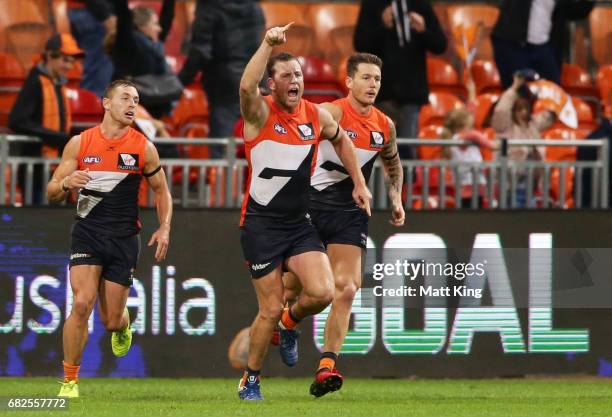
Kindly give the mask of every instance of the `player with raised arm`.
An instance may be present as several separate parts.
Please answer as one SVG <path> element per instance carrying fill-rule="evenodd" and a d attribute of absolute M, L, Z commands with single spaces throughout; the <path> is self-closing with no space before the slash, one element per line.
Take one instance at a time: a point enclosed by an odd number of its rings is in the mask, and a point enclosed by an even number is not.
<path fill-rule="evenodd" d="M 154 192 L 160 226 L 150 239 L 149 247 L 157 243 L 155 258 L 158 262 L 165 259 L 169 243 L 170 226 L 172 215 L 172 200 L 156 147 L 141 134 L 130 127 L 135 118 L 139 95 L 133 83 L 126 80 L 116 80 L 107 87 L 103 98 L 104 116 L 102 123 L 75 136 L 67 143 L 60 163 L 47 187 L 47 196 L 50 202 L 62 202 L 72 190 L 78 190 L 76 221 L 71 232 L 70 281 L 74 298 L 71 313 L 63 327 L 64 379 L 58 396 L 74 398 L 79 396 L 78 374 L 88 334 L 88 320 L 97 298 L 99 302 L 100 317 L 107 330 L 112 332 L 111 344 L 113 353 L 119 357 L 126 355 L 131 345 L 132 335 L 126 303 L 140 251 L 138 207 L 138 195 L 141 179 L 145 177 Z"/>
<path fill-rule="evenodd" d="M 278 323 L 281 328 L 281 355 L 285 363 L 292 365 L 297 361 L 297 323 L 306 317 L 320 312 L 331 302 L 333 295 L 333 280 L 331 268 L 322 243 L 308 216 L 309 190 L 318 144 L 321 139 L 326 139 L 345 167 L 354 184 L 351 194 L 356 204 L 368 213 L 371 196 L 359 167 L 353 144 L 327 110 L 301 98 L 304 87 L 301 67 L 296 58 L 285 52 L 270 58 L 273 47 L 285 42 L 289 25 L 268 30 L 261 45 L 246 67 L 240 85 L 241 112 L 245 121 L 243 132 L 249 169 L 248 187 L 243 203 L 241 217 L 241 243 L 257 297 L 259 310 L 251 327 L 247 367 L 239 385 L 239 398 L 246 400 L 262 400 L 259 379 L 261 367 L 273 332 Z M 303 289 L 299 300 L 288 309 L 283 309 L 282 270 L 289 270 L 295 274 Z M 271 96 L 261 96 L 258 85 L 267 70 Z"/>

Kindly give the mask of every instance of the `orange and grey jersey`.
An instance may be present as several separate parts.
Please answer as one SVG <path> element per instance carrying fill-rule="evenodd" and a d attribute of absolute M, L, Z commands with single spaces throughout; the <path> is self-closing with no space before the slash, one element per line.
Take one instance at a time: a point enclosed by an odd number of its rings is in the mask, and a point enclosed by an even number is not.
<path fill-rule="evenodd" d="M 303 220 L 308 208 L 310 179 L 314 168 L 315 158 L 320 137 L 320 125 L 317 105 L 302 99 L 293 114 L 282 111 L 275 103 L 271 95 L 265 98 L 269 108 L 269 116 L 257 136 L 252 140 L 244 143 L 249 170 L 248 185 L 243 201 L 240 224 L 242 226 L 246 218 L 257 217 L 272 218 L 287 222 Z"/>
<path fill-rule="evenodd" d="M 358 208 L 352 197 L 353 183 L 347 171 L 340 160 L 330 142 L 324 142 L 319 146 L 315 172 L 311 180 L 310 207 L 319 210 L 354 210 Z M 342 108 L 343 115 L 340 124 L 355 145 L 357 158 L 366 181 L 369 180 L 376 157 L 389 141 L 390 129 L 389 121 L 386 115 L 373 106 L 368 115 L 361 115 L 353 108 L 347 98 L 342 98 L 331 103 Z"/>
<path fill-rule="evenodd" d="M 77 207 L 77 224 L 102 234 L 117 236 L 129 236 L 138 233 L 140 229 L 140 223 L 138 217 L 138 196 L 139 188 L 145 163 L 145 147 L 147 139 L 143 135 L 131 128 L 121 137 L 116 139 L 108 139 L 104 137 L 98 125 L 81 133 L 80 149 L 78 159 L 78 170 L 89 169 L 89 174 L 92 179 L 88 183 L 79 193 Z"/>

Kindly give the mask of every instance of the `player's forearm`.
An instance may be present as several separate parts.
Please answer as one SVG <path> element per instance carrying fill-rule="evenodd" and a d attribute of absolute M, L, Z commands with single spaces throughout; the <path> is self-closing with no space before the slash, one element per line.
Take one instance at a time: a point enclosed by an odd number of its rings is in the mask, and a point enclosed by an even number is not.
<path fill-rule="evenodd" d="M 356 154 L 355 148 L 351 140 L 344 134 L 343 137 L 339 138 L 334 144 L 334 148 L 339 158 L 355 185 L 361 185 L 366 186 L 365 179 L 362 173 Z"/>
<path fill-rule="evenodd" d="M 259 83 L 263 77 L 265 72 L 267 63 L 273 48 L 264 40 L 256 52 L 252 57 L 245 68 L 243 75 L 240 82 L 240 90 L 242 94 L 247 93 L 254 93 L 257 91 Z"/>
<path fill-rule="evenodd" d="M 173 211 L 172 197 L 167 189 L 163 189 L 155 192 L 155 196 L 157 213 L 160 227 L 166 227 L 170 230 Z"/>
<path fill-rule="evenodd" d="M 69 191 L 64 191 L 64 189 L 61 182 L 55 179 L 52 179 L 47 186 L 46 194 L 47 198 L 50 203 L 59 203 L 65 200 L 65 199 Z"/>
<path fill-rule="evenodd" d="M 384 160 L 385 180 L 387 186 L 389 199 L 395 204 L 401 204 L 401 197 L 403 181 L 403 170 L 398 154 L 391 160 Z"/>

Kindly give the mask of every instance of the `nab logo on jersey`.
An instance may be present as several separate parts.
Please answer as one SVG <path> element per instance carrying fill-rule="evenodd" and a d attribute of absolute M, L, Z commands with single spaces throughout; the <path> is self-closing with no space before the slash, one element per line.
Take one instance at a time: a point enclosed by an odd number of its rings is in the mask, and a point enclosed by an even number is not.
<path fill-rule="evenodd" d="M 277 123 L 275 123 L 273 127 L 275 131 L 279 133 L 279 134 L 283 134 L 283 135 L 287 134 L 287 130 L 281 125 Z"/>
<path fill-rule="evenodd" d="M 139 154 L 134 154 L 120 153 L 118 156 L 118 169 L 124 170 L 135 171 L 139 171 L 139 162 L 138 164 Z"/>
<path fill-rule="evenodd" d="M 373 148 L 383 148 L 384 146 L 384 137 L 382 133 L 383 132 L 375 131 L 371 131 L 370 138 L 370 147 Z"/>
<path fill-rule="evenodd" d="M 83 163 L 86 164 L 97 164 L 101 162 L 102 160 L 100 157 L 96 156 L 85 156 L 83 159 Z"/>
<path fill-rule="evenodd" d="M 346 132 L 348 137 L 352 140 L 356 140 L 358 136 L 358 135 L 355 131 L 349 130 L 347 128 Z"/>
<path fill-rule="evenodd" d="M 313 128 L 312 123 L 307 123 L 305 124 L 299 124 L 298 127 L 299 132 L 302 140 L 304 141 L 311 140 L 315 139 L 314 129 Z"/>

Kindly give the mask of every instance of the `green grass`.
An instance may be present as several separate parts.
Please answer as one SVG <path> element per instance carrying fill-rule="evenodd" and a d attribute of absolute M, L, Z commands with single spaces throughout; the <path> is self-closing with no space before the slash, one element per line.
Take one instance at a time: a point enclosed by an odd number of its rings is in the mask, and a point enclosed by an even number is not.
<path fill-rule="evenodd" d="M 543 416 L 592 417 L 612 415 L 612 380 L 598 379 L 427 380 L 382 380 L 348 379 L 340 391 L 315 400 L 307 393 L 311 380 L 270 378 L 262 380 L 263 393 L 267 400 L 260 403 L 247 403 L 239 401 L 236 394 L 237 379 L 85 379 L 80 383 L 81 399 L 71 401 L 69 412 L 23 411 L 0 414 L 17 417 L 54 415 L 65 416 L 77 415 L 88 416 L 138 417 L 149 416 L 189 416 L 208 417 L 215 416 L 316 417 L 352 416 L 377 417 L 381 416 L 474 417 L 522 417 Z M 57 395 L 59 385 L 54 378 L 0 378 L 0 396 L 48 397 Z"/>

